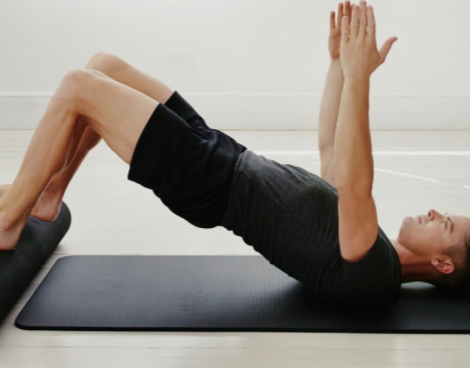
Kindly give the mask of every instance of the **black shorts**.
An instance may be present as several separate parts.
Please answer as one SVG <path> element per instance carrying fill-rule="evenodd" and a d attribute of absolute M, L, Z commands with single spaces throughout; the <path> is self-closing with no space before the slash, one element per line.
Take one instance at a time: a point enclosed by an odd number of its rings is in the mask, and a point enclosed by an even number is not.
<path fill-rule="evenodd" d="M 176 90 L 166 103 L 158 105 L 143 130 L 138 140 L 132 157 L 128 174 L 128 179 L 152 190 L 171 211 L 197 227 L 208 228 L 219 226 L 227 208 L 234 167 L 239 156 L 246 148 L 224 133 L 208 127 L 205 122 L 183 97 Z"/>

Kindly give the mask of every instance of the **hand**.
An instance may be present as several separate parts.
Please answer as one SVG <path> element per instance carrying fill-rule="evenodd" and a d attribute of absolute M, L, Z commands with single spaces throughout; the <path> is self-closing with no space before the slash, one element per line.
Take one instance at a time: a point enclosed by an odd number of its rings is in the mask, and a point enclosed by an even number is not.
<path fill-rule="evenodd" d="M 347 16 L 349 20 L 351 17 L 351 6 L 350 1 L 346 1 L 343 8 L 343 3 L 339 3 L 338 7 L 337 20 L 335 20 L 335 11 L 330 11 L 330 28 L 329 41 L 328 39 L 330 58 L 333 60 L 340 58 L 340 53 L 342 21 L 343 16 Z"/>
<path fill-rule="evenodd" d="M 375 33 L 376 35 L 376 26 L 374 12 L 372 6 L 367 6 L 366 1 L 361 1 L 360 6 L 352 5 L 352 13 L 350 25 L 347 15 L 342 17 L 342 33 L 340 51 L 341 56 L 340 58 L 344 76 L 345 78 L 352 77 L 369 77 L 385 60 L 393 44 L 398 38 L 393 36 L 387 40 L 378 52 Z"/>

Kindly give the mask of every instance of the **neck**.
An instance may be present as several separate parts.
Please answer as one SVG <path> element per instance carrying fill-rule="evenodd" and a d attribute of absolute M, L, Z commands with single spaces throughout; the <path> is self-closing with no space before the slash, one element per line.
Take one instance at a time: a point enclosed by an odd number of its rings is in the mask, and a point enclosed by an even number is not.
<path fill-rule="evenodd" d="M 427 257 L 420 256 L 415 254 L 410 251 L 404 246 L 396 240 L 390 240 L 398 254 L 400 260 L 401 266 L 401 275 L 402 283 L 406 283 L 416 281 L 421 281 L 425 282 L 432 283 L 435 277 L 435 270 L 430 261 Z"/>

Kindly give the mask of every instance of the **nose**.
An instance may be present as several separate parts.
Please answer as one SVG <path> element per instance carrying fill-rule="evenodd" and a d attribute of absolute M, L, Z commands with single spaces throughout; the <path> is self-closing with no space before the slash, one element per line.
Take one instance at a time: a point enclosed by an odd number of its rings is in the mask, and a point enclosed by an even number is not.
<path fill-rule="evenodd" d="M 428 216 L 431 220 L 433 219 L 439 215 L 441 217 L 445 217 L 446 214 L 441 214 L 437 211 L 433 209 L 432 209 L 428 212 Z"/>

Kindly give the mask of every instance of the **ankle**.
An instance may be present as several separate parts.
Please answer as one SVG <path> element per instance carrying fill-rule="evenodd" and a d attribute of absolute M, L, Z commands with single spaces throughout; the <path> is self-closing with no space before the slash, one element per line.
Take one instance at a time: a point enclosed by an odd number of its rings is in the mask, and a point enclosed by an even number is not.
<path fill-rule="evenodd" d="M 4 231 L 8 231 L 13 229 L 17 227 L 21 223 L 25 223 L 29 217 L 29 213 L 21 213 L 14 209 L 14 206 L 10 205 L 11 201 L 7 202 L 3 196 L 0 200 L 0 230 Z M 12 203 L 16 203 L 15 201 Z"/>
<path fill-rule="evenodd" d="M 61 193 L 63 190 L 63 180 L 64 173 L 62 172 L 53 177 L 53 178 L 48 184 L 44 190 L 44 192 L 48 192 L 48 194 L 52 194 L 53 195 Z"/>
<path fill-rule="evenodd" d="M 14 219 L 9 211 L 3 210 L 2 210 L 0 206 L 0 230 L 3 231 L 7 231 L 11 230 L 15 226 L 17 222 L 16 219 Z"/>

